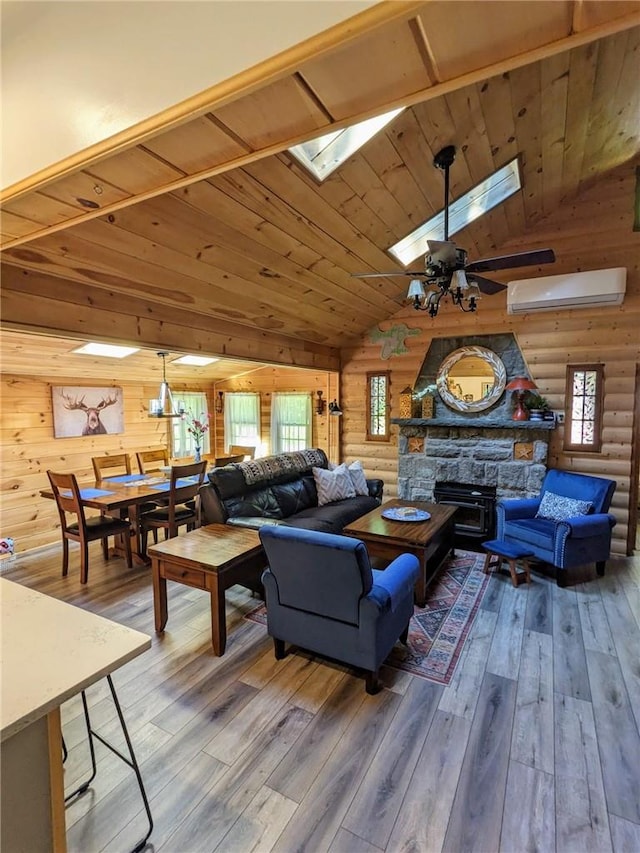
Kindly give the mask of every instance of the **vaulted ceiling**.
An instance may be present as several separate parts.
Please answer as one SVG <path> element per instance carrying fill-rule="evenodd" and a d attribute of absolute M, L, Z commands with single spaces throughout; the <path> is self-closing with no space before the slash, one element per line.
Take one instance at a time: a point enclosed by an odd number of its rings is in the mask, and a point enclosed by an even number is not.
<path fill-rule="evenodd" d="M 638 86 L 640 23 L 637 2 L 546 2 L 381 3 L 358 27 L 340 29 L 339 38 L 316 44 L 314 55 L 276 67 L 232 94 L 211 93 L 185 117 L 173 116 L 167 125 L 98 153 L 82 167 L 74 162 L 10 189 L 3 209 L 3 322 L 16 327 L 90 333 L 87 322 L 73 321 L 74 307 L 96 306 L 158 321 L 275 343 L 290 340 L 333 350 L 354 340 L 399 309 L 407 289 L 405 278 L 357 279 L 352 273 L 400 269 L 386 250 L 443 206 L 443 175 L 433 167 L 433 154 L 450 143 L 459 151 L 451 171 L 452 195 L 456 197 L 516 156 L 520 158 L 523 190 L 454 237 L 472 259 L 536 247 L 536 228 L 546 216 L 615 169 L 638 161 L 640 150 Z M 286 146 L 400 104 L 408 108 L 321 185 L 286 153 Z M 67 303 L 69 319 L 31 309 L 40 300 Z M 555 272 L 547 267 L 494 274 L 501 281 Z M 101 324 L 102 337 L 123 338 L 125 333 Z M 211 339 L 210 352 L 220 351 L 219 339 Z"/>

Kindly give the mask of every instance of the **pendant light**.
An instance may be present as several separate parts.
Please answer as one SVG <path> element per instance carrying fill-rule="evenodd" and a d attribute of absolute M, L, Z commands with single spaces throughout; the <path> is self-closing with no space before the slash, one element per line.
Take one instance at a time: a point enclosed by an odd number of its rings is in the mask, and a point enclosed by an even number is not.
<path fill-rule="evenodd" d="M 168 382 L 166 378 L 166 358 L 170 353 L 167 351 L 158 351 L 157 356 L 162 359 L 162 379 L 159 390 L 159 397 L 149 401 L 149 417 L 180 417 L 184 412 L 184 407 L 182 411 L 177 411 L 175 407 L 171 390 Z"/>

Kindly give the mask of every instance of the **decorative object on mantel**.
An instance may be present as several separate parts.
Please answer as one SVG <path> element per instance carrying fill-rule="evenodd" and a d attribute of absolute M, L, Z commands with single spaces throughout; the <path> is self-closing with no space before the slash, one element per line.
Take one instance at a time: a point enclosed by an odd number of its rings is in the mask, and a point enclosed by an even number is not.
<path fill-rule="evenodd" d="M 369 342 L 376 343 L 383 341 L 380 356 L 384 361 L 395 355 L 403 355 L 410 352 L 404 341 L 405 337 L 414 336 L 420 334 L 421 329 L 411 329 L 403 323 L 393 326 L 385 332 L 377 327 L 371 330 L 369 334 Z"/>
<path fill-rule="evenodd" d="M 515 392 L 516 402 L 516 406 L 512 415 L 512 419 L 516 421 L 523 421 L 529 419 L 529 414 L 524 404 L 524 399 L 527 392 L 532 390 L 536 390 L 537 386 L 532 380 L 527 377 L 522 376 L 512 379 L 506 386 L 506 390 Z"/>
<path fill-rule="evenodd" d="M 503 394 L 506 380 L 506 368 L 501 358 L 490 349 L 476 345 L 461 347 L 452 352 L 444 359 L 439 367 L 436 379 L 437 388 L 440 396 L 448 407 L 458 412 L 471 413 L 483 411 L 495 405 Z M 472 400 L 466 400 L 461 388 L 455 380 L 464 376 L 464 362 L 473 367 L 476 372 L 478 363 L 486 371 L 475 377 L 478 382 L 484 378 L 491 378 L 491 382 L 483 381 L 483 394 L 476 399 L 472 394 Z"/>
<path fill-rule="evenodd" d="M 409 386 L 408 386 L 400 392 L 399 399 L 399 416 L 402 418 L 413 418 L 413 389 Z"/>
<path fill-rule="evenodd" d="M 545 417 L 545 413 L 551 409 L 548 401 L 538 393 L 529 393 L 525 399 L 525 406 L 529 413 L 530 420 L 543 420 Z"/>

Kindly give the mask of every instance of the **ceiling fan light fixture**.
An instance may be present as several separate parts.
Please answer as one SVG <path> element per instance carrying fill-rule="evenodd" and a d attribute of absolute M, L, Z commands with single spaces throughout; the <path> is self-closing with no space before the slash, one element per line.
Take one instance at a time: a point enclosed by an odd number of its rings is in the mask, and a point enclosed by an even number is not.
<path fill-rule="evenodd" d="M 420 279 L 411 279 L 409 287 L 407 294 L 407 299 L 412 300 L 416 297 L 421 299 L 425 297 L 425 292 L 423 284 Z"/>

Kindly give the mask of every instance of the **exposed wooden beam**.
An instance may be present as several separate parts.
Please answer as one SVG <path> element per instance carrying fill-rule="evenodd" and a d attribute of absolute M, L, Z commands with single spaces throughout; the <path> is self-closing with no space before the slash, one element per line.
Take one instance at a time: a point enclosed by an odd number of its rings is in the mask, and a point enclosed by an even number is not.
<path fill-rule="evenodd" d="M 134 297 L 128 298 L 101 287 L 89 287 L 85 284 L 22 269 L 5 264 L 2 269 L 1 313 L 4 319 L 3 327 L 64 336 L 97 337 L 101 340 L 165 349 L 283 365 L 337 371 L 340 365 L 339 351 L 334 348 L 215 318 L 187 310 L 155 304 Z"/>

